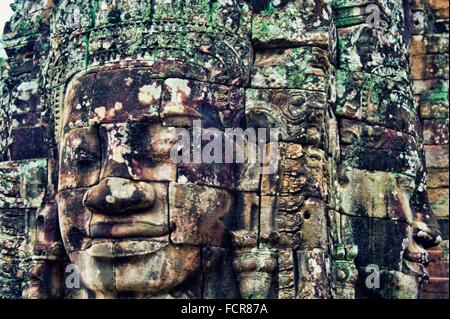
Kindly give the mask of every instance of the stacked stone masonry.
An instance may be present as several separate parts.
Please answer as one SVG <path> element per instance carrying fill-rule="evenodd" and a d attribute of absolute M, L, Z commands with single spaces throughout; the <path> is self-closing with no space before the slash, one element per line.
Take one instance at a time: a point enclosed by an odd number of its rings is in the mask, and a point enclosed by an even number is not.
<path fill-rule="evenodd" d="M 423 140 L 428 171 L 428 192 L 431 206 L 440 226 L 443 237 L 441 246 L 430 250 L 430 263 L 428 267 L 430 275 L 430 283 L 421 291 L 421 298 L 428 299 L 447 299 L 449 291 L 448 254 L 449 198 L 449 174 L 448 149 L 449 139 L 448 130 L 449 116 L 448 111 L 449 63 L 449 39 L 448 30 L 449 4 L 445 1 L 411 1 L 413 24 L 410 49 L 411 73 L 416 104 L 423 131 Z"/>

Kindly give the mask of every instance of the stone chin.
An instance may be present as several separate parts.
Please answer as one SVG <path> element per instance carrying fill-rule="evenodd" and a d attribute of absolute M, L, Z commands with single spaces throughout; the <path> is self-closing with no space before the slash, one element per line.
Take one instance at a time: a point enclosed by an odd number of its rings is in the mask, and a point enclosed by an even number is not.
<path fill-rule="evenodd" d="M 188 246 L 177 246 L 169 243 L 165 244 L 157 243 L 154 247 L 163 246 L 159 249 L 143 255 L 143 250 L 138 250 L 134 256 L 124 256 L 120 253 L 101 256 L 91 256 L 99 253 L 92 250 L 75 251 L 69 254 L 71 261 L 80 268 L 80 278 L 85 287 L 98 295 L 102 295 L 107 298 L 113 298 L 122 293 L 142 294 L 149 296 L 156 296 L 161 295 L 182 284 L 200 268 L 200 252 L 198 247 Z M 148 249 L 149 242 L 142 241 L 137 244 L 141 248 Z M 130 251 L 126 252 L 128 248 L 124 251 L 131 255 Z"/>

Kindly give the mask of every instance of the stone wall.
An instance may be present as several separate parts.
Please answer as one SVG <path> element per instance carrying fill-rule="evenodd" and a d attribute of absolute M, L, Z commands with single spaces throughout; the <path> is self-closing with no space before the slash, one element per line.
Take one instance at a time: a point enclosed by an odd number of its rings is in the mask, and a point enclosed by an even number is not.
<path fill-rule="evenodd" d="M 448 1 L 429 0 L 427 1 L 411 1 L 412 19 L 412 34 L 410 50 L 411 58 L 411 74 L 414 89 L 415 99 L 422 126 L 428 172 L 428 192 L 432 209 L 439 223 L 443 238 L 441 247 L 430 251 L 431 263 L 429 267 L 430 275 L 430 285 L 424 288 L 422 297 L 431 299 L 442 298 L 447 299 L 449 288 L 448 277 L 449 203 L 449 135 L 448 131 L 449 117 L 449 98 L 448 94 L 449 82 L 449 38 L 448 31 L 449 5 Z"/>

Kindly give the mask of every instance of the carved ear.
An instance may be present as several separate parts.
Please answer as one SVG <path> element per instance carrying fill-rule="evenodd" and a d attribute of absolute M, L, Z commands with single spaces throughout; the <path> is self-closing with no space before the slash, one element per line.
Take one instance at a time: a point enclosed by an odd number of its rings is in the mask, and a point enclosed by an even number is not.
<path fill-rule="evenodd" d="M 28 299 L 59 298 L 62 291 L 63 279 L 63 264 L 67 259 L 67 255 L 63 245 L 60 233 L 58 218 L 58 208 L 55 202 L 51 202 L 38 209 L 36 213 L 36 235 L 33 250 L 33 260 L 28 268 L 28 273 L 29 279 L 25 288 L 22 293 L 22 297 Z"/>
<path fill-rule="evenodd" d="M 34 254 L 38 256 L 48 257 L 49 259 L 56 260 L 56 259 L 61 260 L 66 257 L 66 253 L 63 247 L 60 231 L 58 217 L 58 208 L 55 202 L 46 204 L 36 212 L 36 237 L 34 245 Z"/>
<path fill-rule="evenodd" d="M 411 207 L 414 215 L 413 228 L 413 236 L 414 240 L 424 247 L 429 248 L 437 246 L 442 241 L 442 236 L 438 222 L 432 210 L 427 188 L 426 187 L 427 174 L 426 170 L 422 168 L 417 173 L 415 182 L 416 188 L 411 199 Z M 422 162 L 425 161 L 422 154 Z"/>

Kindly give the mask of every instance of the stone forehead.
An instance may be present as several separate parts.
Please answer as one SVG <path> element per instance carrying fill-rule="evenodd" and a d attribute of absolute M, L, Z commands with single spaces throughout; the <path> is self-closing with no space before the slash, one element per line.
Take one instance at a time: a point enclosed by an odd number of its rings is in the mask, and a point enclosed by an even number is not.
<path fill-rule="evenodd" d="M 219 128 L 230 127 L 235 127 L 243 115 L 244 100 L 243 89 L 241 88 L 203 81 L 202 79 L 170 78 L 154 73 L 154 68 L 140 68 L 106 69 L 96 72 L 81 74 L 70 81 L 66 88 L 61 122 L 58 124 L 63 133 L 69 129 L 91 125 L 109 123 L 132 122 L 159 122 L 165 126 L 190 126 L 194 119 L 202 119 L 205 125 Z"/>

